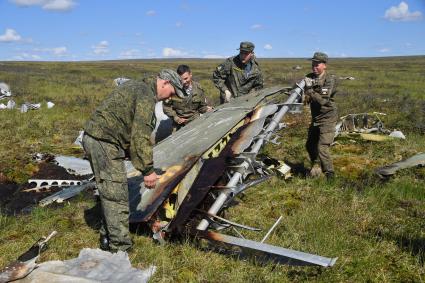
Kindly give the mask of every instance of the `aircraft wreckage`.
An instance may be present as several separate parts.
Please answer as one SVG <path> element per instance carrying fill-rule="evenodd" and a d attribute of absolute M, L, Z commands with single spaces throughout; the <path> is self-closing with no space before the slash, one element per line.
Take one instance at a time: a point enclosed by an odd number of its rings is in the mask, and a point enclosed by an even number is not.
<path fill-rule="evenodd" d="M 226 249 L 237 255 L 253 255 L 258 261 L 269 261 L 293 265 L 313 265 L 327 267 L 333 266 L 338 258 L 329 258 L 266 244 L 265 240 L 280 220 L 275 223 L 260 243 L 242 237 L 237 229 L 246 229 L 257 232 L 261 229 L 246 226 L 223 218 L 223 211 L 234 203 L 233 199 L 247 189 L 270 178 L 272 174 L 285 174 L 291 169 L 282 162 L 260 157 L 259 152 L 267 142 L 277 143 L 277 131 L 284 127 L 280 120 L 290 111 L 299 112 L 299 108 L 304 86 L 303 80 L 293 89 L 278 87 L 267 88 L 247 95 L 238 97 L 229 103 L 218 106 L 211 112 L 206 113 L 175 133 L 156 144 L 154 148 L 154 163 L 156 168 L 161 168 L 164 172 L 155 189 L 149 190 L 143 187 L 143 176 L 134 176 L 134 170 L 127 168 L 129 189 L 130 223 L 145 223 L 152 228 L 155 239 L 161 242 L 183 235 L 190 235 L 196 238 L 205 240 L 214 246 Z M 231 236 L 218 232 L 226 228 L 232 228 L 240 237 Z M 39 203 L 45 205 L 58 199 L 62 200 L 62 196 L 53 196 Z M 282 97 L 284 92 L 289 96 L 284 103 L 277 103 L 277 96 Z M 89 167 L 88 161 L 80 159 L 77 168 Z M 95 181 L 88 182 L 76 187 L 79 192 Z M 274 167 L 274 172 L 270 168 L 271 162 Z M 162 133 L 156 132 L 157 138 Z"/>
<path fill-rule="evenodd" d="M 329 258 L 288 249 L 246 239 L 223 234 L 212 230 L 211 226 L 221 228 L 230 227 L 254 230 L 256 229 L 224 219 L 219 214 L 231 204 L 233 199 L 248 188 L 267 179 L 270 173 L 265 162 L 256 156 L 267 142 L 276 142 L 277 136 L 275 132 L 284 126 L 280 122 L 286 113 L 300 105 L 304 81 L 301 81 L 295 88 L 289 91 L 287 101 L 281 104 L 273 103 L 269 97 L 289 90 L 283 87 L 273 87 L 261 90 L 245 96 L 238 97 L 229 103 L 218 106 L 213 112 L 206 113 L 172 135 L 157 144 L 154 148 L 154 165 L 165 172 L 161 177 L 156 188 L 152 190 L 147 190 L 140 186 L 140 177 L 129 178 L 130 200 L 130 222 L 146 222 L 152 227 L 154 238 L 163 241 L 176 235 L 187 234 L 236 250 L 242 255 L 253 254 L 260 260 L 264 259 L 292 265 L 315 265 L 329 267 L 335 263 L 336 258 Z M 257 179 L 251 180 L 257 174 Z"/>

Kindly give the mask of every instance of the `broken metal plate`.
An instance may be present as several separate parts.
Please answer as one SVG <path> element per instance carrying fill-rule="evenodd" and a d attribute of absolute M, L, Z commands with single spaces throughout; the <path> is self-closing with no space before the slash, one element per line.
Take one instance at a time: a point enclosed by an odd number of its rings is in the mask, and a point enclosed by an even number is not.
<path fill-rule="evenodd" d="M 210 240 L 216 243 L 223 244 L 227 250 L 232 250 L 237 255 L 245 257 L 253 257 L 259 261 L 266 262 L 270 261 L 278 263 L 299 266 L 304 266 L 313 265 L 325 267 L 330 267 L 334 265 L 337 259 L 338 258 L 329 258 L 284 248 L 263 243 L 222 234 L 210 231 L 195 231 L 197 236 Z"/>
<path fill-rule="evenodd" d="M 220 151 L 225 145 L 218 142 L 222 139 L 230 139 L 228 133 L 243 125 L 243 119 L 256 108 L 259 103 L 266 97 L 284 90 L 286 88 L 278 86 L 264 89 L 247 95 L 238 97 L 231 102 L 218 106 L 214 111 L 206 113 L 164 140 L 155 146 L 153 153 L 155 167 L 160 168 L 165 172 L 159 180 L 159 183 L 155 189 L 144 191 L 142 198 L 143 204 L 137 206 L 142 210 L 138 213 L 138 221 L 147 221 L 169 195 L 195 163 L 207 150 L 217 147 L 215 150 Z M 214 157 L 214 151 L 211 151 L 209 157 Z"/>
<path fill-rule="evenodd" d="M 382 177 L 388 177 L 395 174 L 398 170 L 414 167 L 419 166 L 425 166 L 425 153 L 421 153 L 407 159 L 385 166 L 376 170 L 376 173 Z"/>

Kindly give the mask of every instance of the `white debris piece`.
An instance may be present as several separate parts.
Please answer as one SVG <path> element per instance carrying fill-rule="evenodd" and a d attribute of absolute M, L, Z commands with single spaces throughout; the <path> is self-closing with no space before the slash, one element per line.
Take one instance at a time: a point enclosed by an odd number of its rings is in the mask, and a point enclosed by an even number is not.
<path fill-rule="evenodd" d="M 80 251 L 78 258 L 62 261 L 51 261 L 40 263 L 36 269 L 26 277 L 16 282 L 24 283 L 33 282 L 73 282 L 77 283 L 98 282 L 123 282 L 134 283 L 147 282 L 156 270 L 156 266 L 151 266 L 143 270 L 132 267 L 127 253 L 120 251 L 116 253 L 112 253 L 98 249 L 93 249 L 85 248 Z"/>
<path fill-rule="evenodd" d="M 7 106 L 5 104 L 1 103 L 0 106 L 0 110 L 7 109 Z"/>
<path fill-rule="evenodd" d="M 92 170 L 91 169 L 89 161 L 83 159 L 70 156 L 56 156 L 55 159 L 57 165 L 62 167 L 66 169 L 68 173 L 76 175 L 88 175 L 93 174 Z"/>
<path fill-rule="evenodd" d="M 12 96 L 12 94 L 9 87 L 6 83 L 2 82 L 0 82 L 0 99 L 1 99 Z"/>
<path fill-rule="evenodd" d="M 49 109 L 53 107 L 54 107 L 55 104 L 53 102 L 49 101 L 45 104 L 47 104 L 47 108 Z"/>
<path fill-rule="evenodd" d="M 120 77 L 115 79 L 114 78 L 114 82 L 116 86 L 117 86 L 121 85 L 130 80 L 130 79 L 124 77 Z"/>
<path fill-rule="evenodd" d="M 74 144 L 80 147 L 81 148 L 83 148 L 82 144 L 83 134 L 84 136 L 84 131 L 79 131 L 79 135 L 78 136 L 74 142 Z"/>
<path fill-rule="evenodd" d="M 391 137 L 403 139 L 406 139 L 405 135 L 400 131 L 396 130 L 392 131 L 389 135 Z"/>
<path fill-rule="evenodd" d="M 14 100 L 10 99 L 7 104 L 7 109 L 13 109 L 15 108 L 16 104 Z"/>
<path fill-rule="evenodd" d="M 76 175 L 82 175 L 82 176 L 86 175 L 93 174 L 88 160 L 83 159 L 70 156 L 60 156 L 60 155 L 55 157 L 55 160 L 58 166 L 60 166 L 66 169 L 68 173 Z M 132 165 L 131 161 L 124 161 L 125 166 L 127 174 L 127 177 L 131 177 L 140 175 L 141 173 Z"/>
<path fill-rule="evenodd" d="M 20 109 L 21 113 L 24 113 L 28 111 L 29 110 L 35 110 L 40 109 L 41 105 L 41 103 L 34 104 L 26 102 L 27 103 L 22 104 Z"/>

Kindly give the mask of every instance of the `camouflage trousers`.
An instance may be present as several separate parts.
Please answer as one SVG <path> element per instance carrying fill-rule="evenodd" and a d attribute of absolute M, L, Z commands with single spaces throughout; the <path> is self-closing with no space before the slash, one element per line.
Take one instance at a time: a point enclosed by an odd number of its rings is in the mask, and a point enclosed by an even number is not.
<path fill-rule="evenodd" d="M 331 127 L 332 126 L 323 127 L 310 125 L 308 132 L 308 136 L 306 144 L 306 148 L 310 158 L 312 165 L 319 159 L 322 171 L 326 174 L 334 173 L 333 162 L 330 153 L 330 146 L 333 141 L 335 133 L 334 128 L 335 130 L 335 126 Z"/>
<path fill-rule="evenodd" d="M 94 173 L 101 203 L 101 208 L 102 226 L 100 230 L 100 234 L 109 237 L 109 245 L 112 250 L 126 250 L 132 246 L 132 241 L 129 234 L 129 215 L 128 192 L 128 187 L 126 171 L 124 163 L 125 154 L 123 149 L 116 145 L 98 140 L 86 134 L 83 136 L 83 146 L 89 160 Z"/>

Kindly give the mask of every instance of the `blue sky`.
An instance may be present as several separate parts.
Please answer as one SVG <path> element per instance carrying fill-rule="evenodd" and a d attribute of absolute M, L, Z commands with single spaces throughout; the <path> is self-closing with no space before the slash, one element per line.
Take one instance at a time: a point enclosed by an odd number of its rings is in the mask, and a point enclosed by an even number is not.
<path fill-rule="evenodd" d="M 120 0 L 0 0 L 0 61 L 16 60 L 21 61 L 72 61 L 159 58 L 223 58 L 236 54 L 239 42 L 248 40 L 255 43 L 257 57 L 310 57 L 314 51 L 325 51 L 332 57 L 349 57 L 425 55 L 425 0 L 382 0 L 378 1 L 366 0 L 347 1 L 335 0 L 261 1 L 217 0 L 211 1 L 197 0 L 160 0 L 154 1 Z"/>

